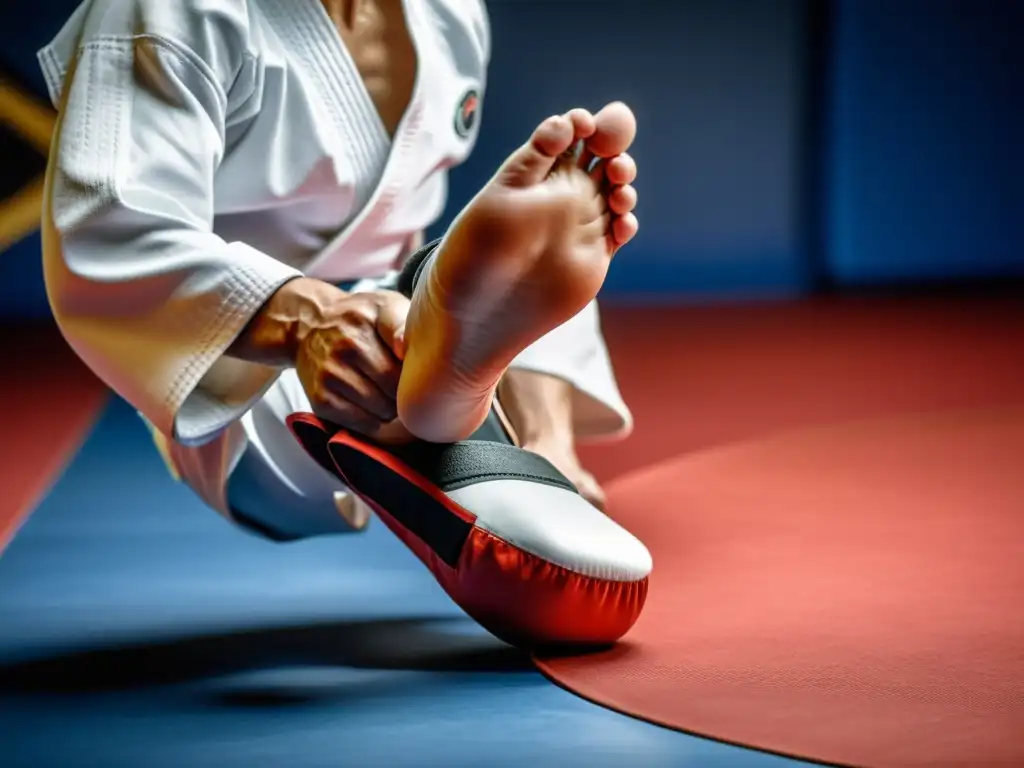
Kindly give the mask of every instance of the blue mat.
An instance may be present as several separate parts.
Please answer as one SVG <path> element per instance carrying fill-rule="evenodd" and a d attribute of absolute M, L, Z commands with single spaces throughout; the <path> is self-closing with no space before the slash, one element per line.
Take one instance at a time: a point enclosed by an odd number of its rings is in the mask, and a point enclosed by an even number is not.
<path fill-rule="evenodd" d="M 596 707 L 554 686 L 535 671 L 526 658 L 482 632 L 454 607 L 422 566 L 376 520 L 368 533 L 278 546 L 244 534 L 201 506 L 191 493 L 168 478 L 137 416 L 121 402 L 112 403 L 78 458 L 0 560 L 0 764 L 6 768 L 43 767 L 154 768 L 368 766 L 674 766 L 685 765 L 766 768 L 797 763 L 661 729 Z"/>

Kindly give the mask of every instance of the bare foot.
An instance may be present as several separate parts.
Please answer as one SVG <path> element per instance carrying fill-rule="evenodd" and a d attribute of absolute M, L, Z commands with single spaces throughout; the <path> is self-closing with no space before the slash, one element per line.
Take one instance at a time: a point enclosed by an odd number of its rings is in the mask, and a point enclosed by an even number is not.
<path fill-rule="evenodd" d="M 406 325 L 404 362 L 398 393 L 398 410 L 401 421 L 416 437 L 433 442 L 452 442 L 467 438 L 486 418 L 498 381 L 514 358 L 525 348 L 581 311 L 599 293 L 614 253 L 635 235 L 639 224 L 632 211 L 636 201 L 634 161 L 625 153 L 634 139 L 637 121 L 625 104 L 611 103 L 594 116 L 581 109 L 544 121 L 459 215 L 418 283 Z M 582 143 L 582 153 L 572 151 Z"/>

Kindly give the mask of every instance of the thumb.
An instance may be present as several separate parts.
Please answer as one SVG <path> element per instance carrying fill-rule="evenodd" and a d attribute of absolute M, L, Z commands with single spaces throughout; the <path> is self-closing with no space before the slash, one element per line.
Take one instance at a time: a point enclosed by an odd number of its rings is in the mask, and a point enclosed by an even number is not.
<path fill-rule="evenodd" d="M 396 292 L 386 291 L 381 293 L 381 301 L 377 318 L 376 327 L 377 332 L 399 360 L 404 360 L 406 348 L 405 341 L 405 326 L 410 304 L 409 300 L 404 296 Z"/>

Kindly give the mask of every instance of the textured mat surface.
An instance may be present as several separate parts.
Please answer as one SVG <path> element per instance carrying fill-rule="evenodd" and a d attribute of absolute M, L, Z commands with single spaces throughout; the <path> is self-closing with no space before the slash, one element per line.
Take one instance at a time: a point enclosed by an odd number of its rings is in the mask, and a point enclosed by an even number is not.
<path fill-rule="evenodd" d="M 494 765 L 555 762 L 567 766 L 792 766 L 789 761 L 668 731 L 592 706 L 556 688 L 461 616 L 406 551 L 377 526 L 367 535 L 276 547 L 236 532 L 169 479 L 132 409 L 116 402 L 79 456 L 0 561 L 0 749 L 12 766 L 193 766 L 476 765 L 485 751 Z M 913 300 L 605 311 L 605 325 L 623 388 L 637 416 L 637 434 L 623 445 L 585 450 L 589 465 L 605 480 L 676 455 L 801 426 L 844 419 L 1005 401 L 1024 392 L 1024 368 L 1015 352 L 1024 346 L 1024 312 L 1013 302 Z M 10 418 L 18 418 L 19 401 L 7 398 Z M 671 557 L 685 562 L 688 548 Z"/>
<path fill-rule="evenodd" d="M 812 301 L 627 310 L 611 307 L 603 312 L 603 324 L 624 395 L 634 412 L 637 429 L 627 442 L 585 448 L 580 453 L 593 473 L 605 481 L 683 453 L 772 434 L 781 430 L 843 420 L 1008 402 L 1024 394 L 1024 303 L 1017 298 L 960 296 L 933 298 L 831 298 Z"/>
<path fill-rule="evenodd" d="M 782 768 L 791 762 L 663 729 L 590 704 L 548 682 L 525 657 L 486 634 L 451 603 L 416 558 L 376 520 L 364 534 L 277 545 L 248 536 L 204 508 L 188 490 L 170 480 L 141 422 L 131 408 L 116 400 L 110 405 L 81 452 L 0 559 L 0 765 L 7 768 L 331 768 L 342 766 L 403 768 L 556 766 L 590 768 L 702 766 L 709 768 Z"/>
<path fill-rule="evenodd" d="M 1024 497 L 1024 408 L 1007 407 L 820 427 L 691 455 L 619 479 L 609 488 L 612 513 L 651 546 L 655 567 L 647 609 L 626 643 L 600 656 L 541 662 L 546 672 L 580 695 L 655 722 L 733 742 L 829 762 L 867 766 L 1024 765 Z"/>

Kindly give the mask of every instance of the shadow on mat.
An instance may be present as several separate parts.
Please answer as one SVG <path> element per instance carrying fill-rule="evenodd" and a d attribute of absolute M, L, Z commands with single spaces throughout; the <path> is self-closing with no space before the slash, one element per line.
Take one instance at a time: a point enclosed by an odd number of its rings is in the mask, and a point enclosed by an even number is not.
<path fill-rule="evenodd" d="M 462 635 L 446 629 L 466 621 L 421 619 L 323 623 L 305 626 L 250 630 L 213 635 L 178 638 L 165 641 L 76 651 L 52 657 L 0 664 L 0 693 L 87 693 L 123 690 L 190 682 L 213 677 L 294 665 L 386 670 L 454 672 L 517 672 L 533 669 L 528 655 L 484 634 Z"/>

